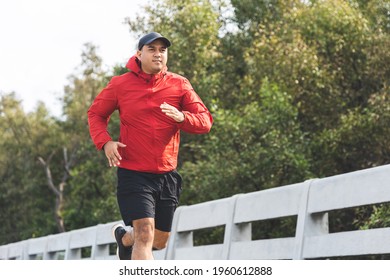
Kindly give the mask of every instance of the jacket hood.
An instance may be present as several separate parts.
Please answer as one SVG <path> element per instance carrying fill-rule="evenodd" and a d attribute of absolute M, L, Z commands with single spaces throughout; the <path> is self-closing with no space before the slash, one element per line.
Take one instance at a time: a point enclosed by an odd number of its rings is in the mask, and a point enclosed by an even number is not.
<path fill-rule="evenodd" d="M 157 79 L 162 78 L 166 75 L 168 68 L 165 66 L 159 73 L 155 74 L 148 74 L 142 71 L 141 64 L 141 63 L 137 57 L 138 56 L 134 55 L 128 61 L 126 65 L 126 69 L 127 68 L 137 76 L 147 81 L 151 80 L 152 79 Z"/>

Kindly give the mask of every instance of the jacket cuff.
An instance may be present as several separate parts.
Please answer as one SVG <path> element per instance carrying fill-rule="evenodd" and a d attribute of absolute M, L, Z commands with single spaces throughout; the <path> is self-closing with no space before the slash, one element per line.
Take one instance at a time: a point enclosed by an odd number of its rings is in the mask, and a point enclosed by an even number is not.
<path fill-rule="evenodd" d="M 101 140 L 98 144 L 97 142 L 96 148 L 99 150 L 103 150 L 104 145 L 108 142 L 113 140 L 109 137 L 108 137 L 103 140 Z"/>

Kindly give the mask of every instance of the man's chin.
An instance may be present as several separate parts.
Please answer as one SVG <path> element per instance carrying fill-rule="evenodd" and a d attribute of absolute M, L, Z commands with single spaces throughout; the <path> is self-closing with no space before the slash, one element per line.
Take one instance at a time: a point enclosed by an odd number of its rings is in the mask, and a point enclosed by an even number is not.
<path fill-rule="evenodd" d="M 156 67 L 151 70 L 153 70 L 153 74 L 156 74 L 162 71 L 163 67 Z"/>

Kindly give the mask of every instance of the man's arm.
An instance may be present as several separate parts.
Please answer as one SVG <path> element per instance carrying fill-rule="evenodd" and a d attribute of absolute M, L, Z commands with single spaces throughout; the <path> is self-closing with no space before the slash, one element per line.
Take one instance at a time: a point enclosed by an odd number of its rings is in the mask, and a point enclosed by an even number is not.
<path fill-rule="evenodd" d="M 213 121 L 212 115 L 204 104 L 201 99 L 196 93 L 189 82 L 185 79 L 183 86 L 185 92 L 182 99 L 182 112 L 184 116 L 184 120 L 178 124 L 180 129 L 184 131 L 189 133 L 202 134 L 207 133 L 210 131 Z"/>
<path fill-rule="evenodd" d="M 104 145 L 109 141 L 113 140 L 112 139 L 107 130 L 108 122 L 111 115 L 117 108 L 117 101 L 115 89 L 111 81 L 100 93 L 95 99 L 92 104 L 88 111 L 88 118 L 89 130 L 91 138 L 95 145 L 98 150 L 102 150 Z"/>

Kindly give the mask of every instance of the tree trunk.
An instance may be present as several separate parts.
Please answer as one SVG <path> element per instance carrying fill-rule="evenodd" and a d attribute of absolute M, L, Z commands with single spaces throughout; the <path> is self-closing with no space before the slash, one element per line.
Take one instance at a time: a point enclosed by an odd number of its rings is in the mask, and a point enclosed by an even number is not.
<path fill-rule="evenodd" d="M 53 151 L 46 161 L 42 157 L 38 157 L 39 162 L 41 163 L 44 168 L 47 179 L 47 183 L 49 188 L 55 196 L 55 201 L 54 216 L 58 231 L 60 232 L 64 232 L 66 231 L 62 214 L 64 203 L 64 189 L 66 185 L 66 181 L 70 178 L 70 168 L 73 166 L 76 152 L 74 151 L 71 156 L 70 160 L 68 160 L 67 149 L 63 147 L 64 165 L 64 172 L 61 180 L 58 186 L 55 185 L 53 179 L 50 167 L 50 162 L 55 152 Z"/>

